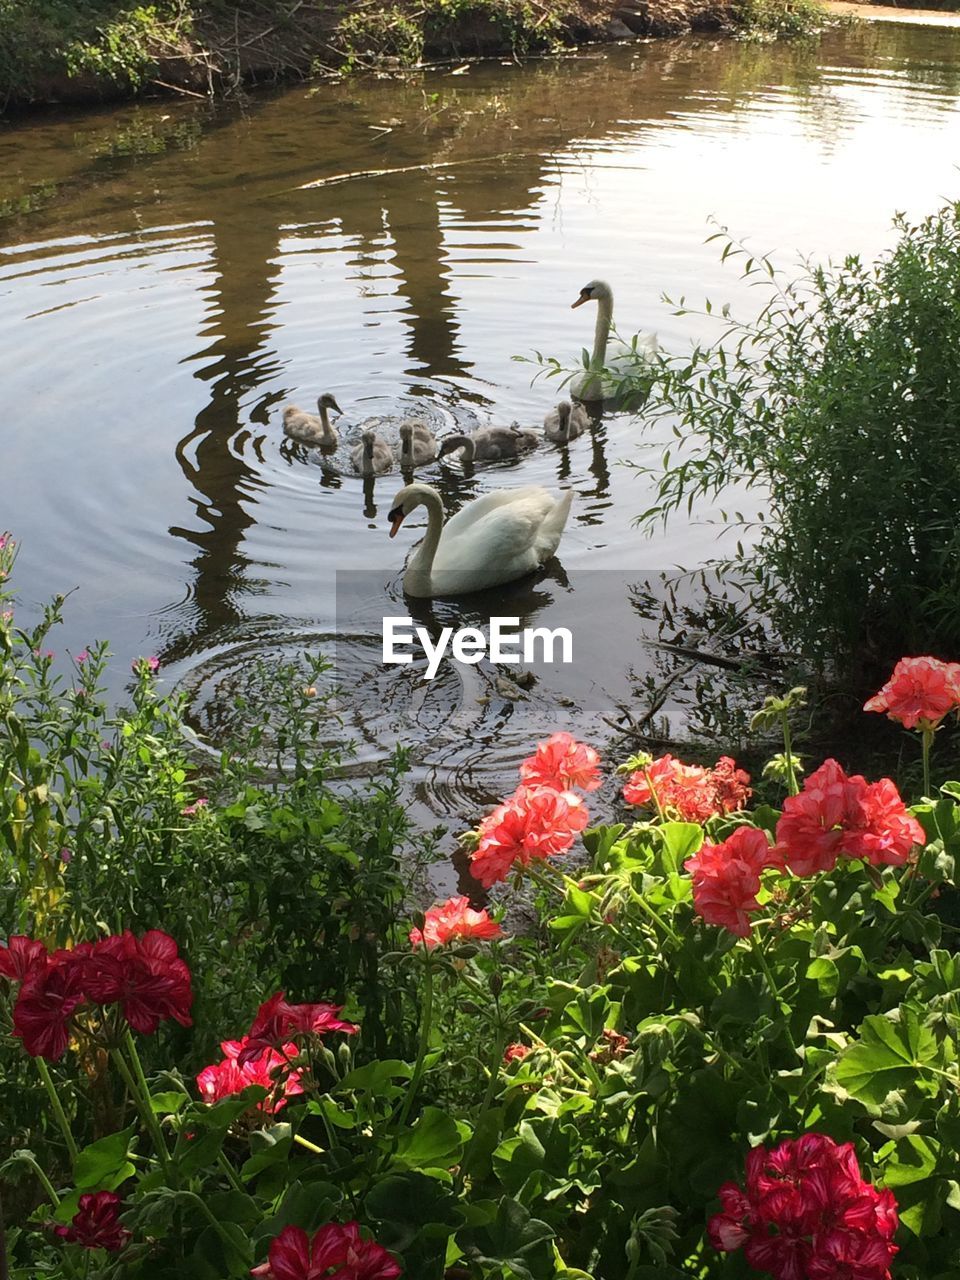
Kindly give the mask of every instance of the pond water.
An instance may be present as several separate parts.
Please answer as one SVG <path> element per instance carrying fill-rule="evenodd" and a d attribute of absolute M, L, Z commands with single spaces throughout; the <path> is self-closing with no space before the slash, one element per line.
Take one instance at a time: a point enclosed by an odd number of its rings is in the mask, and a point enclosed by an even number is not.
<path fill-rule="evenodd" d="M 647 574 L 715 555 L 719 536 L 706 511 L 645 541 L 631 523 L 648 502 L 645 482 L 621 462 L 641 455 L 631 418 L 608 415 L 565 451 L 547 445 L 522 461 L 484 469 L 434 463 L 421 476 L 442 489 L 449 512 L 473 495 L 506 483 L 571 484 L 577 496 L 558 559 L 541 580 L 506 592 L 499 609 L 532 621 L 571 619 L 585 636 L 572 675 L 546 672 L 524 702 L 502 694 L 488 666 L 422 683 L 417 668 L 372 669 L 381 613 L 405 613 L 398 574 L 417 530 L 388 539 L 386 514 L 401 480 L 395 473 L 371 485 L 329 471 L 281 435 L 281 406 L 334 392 L 348 437 L 363 418 L 417 409 L 445 430 L 456 423 L 539 423 L 558 391 L 512 357 L 539 350 L 573 361 L 592 336 L 593 308 L 569 309 L 580 288 L 594 276 L 613 282 L 620 330 L 653 329 L 670 349 L 689 345 L 699 322 L 674 317 L 660 294 L 755 306 L 755 297 L 706 240 L 712 216 L 788 267 L 801 256 L 872 255 L 891 243 L 894 211 L 922 216 L 958 189 L 960 31 L 888 26 L 837 32 L 814 44 L 762 46 L 696 39 L 588 49 L 572 57 L 429 72 L 404 81 L 368 80 L 258 93 L 241 106 L 179 100 L 7 123 L 0 139 L 0 350 L 3 402 L 0 520 L 22 543 L 17 575 L 26 614 L 49 595 L 72 588 L 63 645 L 75 653 L 96 636 L 112 641 L 111 693 L 122 698 L 136 654 L 158 654 L 166 681 L 194 692 L 198 728 L 220 727 L 254 660 L 327 647 L 337 626 L 357 643 L 343 663 L 345 729 L 369 769 L 399 739 L 414 749 L 413 800 L 436 817 L 458 823 L 513 783 L 512 768 L 540 732 L 562 723 L 600 741 L 617 706 L 657 680 L 661 599 Z M 354 580 L 337 616 L 336 570 L 367 570 L 368 598 Z M 449 603 L 417 615 L 447 623 L 472 614 Z M 311 187 L 319 178 L 395 169 Z M 668 635 L 698 639 L 672 618 Z"/>

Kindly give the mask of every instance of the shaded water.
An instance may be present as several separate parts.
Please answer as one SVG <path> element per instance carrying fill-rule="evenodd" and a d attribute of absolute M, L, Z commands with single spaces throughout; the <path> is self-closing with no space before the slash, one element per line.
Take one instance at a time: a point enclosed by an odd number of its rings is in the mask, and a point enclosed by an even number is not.
<path fill-rule="evenodd" d="M 366 488 L 358 478 L 332 475 L 280 433 L 280 406 L 332 389 L 345 411 L 346 434 L 364 417 L 416 407 L 440 425 L 539 421 L 557 393 L 511 357 L 537 349 L 573 360 L 592 335 L 593 308 L 568 309 L 581 286 L 595 276 L 614 281 L 620 329 L 656 329 L 664 346 L 683 347 L 699 330 L 658 301 L 662 291 L 753 306 L 753 297 L 705 239 L 711 214 L 788 266 L 799 255 L 873 254 L 891 242 L 894 210 L 920 216 L 957 191 L 960 32 L 889 26 L 832 34 L 819 45 L 774 47 L 694 40 L 605 48 L 523 66 L 489 64 L 397 82 L 372 80 L 259 94 L 243 106 L 169 102 L 14 123 L 0 132 L 0 203 L 16 213 L 0 224 L 0 370 L 3 394 L 1 522 L 19 537 L 23 608 L 75 585 L 64 639 L 72 652 L 103 635 L 114 645 L 113 692 L 122 697 L 133 655 L 158 653 L 167 680 L 193 689 L 200 727 L 221 726 L 252 659 L 327 644 L 336 624 L 335 570 L 378 570 L 385 585 L 341 627 L 367 647 L 381 612 L 404 613 L 398 575 L 412 531 L 388 541 L 386 515 L 400 480 L 395 473 Z M 647 504 L 644 484 L 619 461 L 639 454 L 631 419 L 613 415 L 565 451 L 547 445 L 521 462 L 481 470 L 434 463 L 422 476 L 443 490 L 449 511 L 490 486 L 519 483 L 572 484 L 577 498 L 558 560 L 543 580 L 507 592 L 508 611 L 538 621 L 558 601 L 589 638 L 564 688 L 545 678 L 524 702 L 502 696 L 485 666 L 423 685 L 409 667 L 348 681 L 347 732 L 361 740 L 364 760 L 377 760 L 397 737 L 415 746 L 417 801 L 442 818 L 471 818 L 489 795 L 512 786 L 511 769 L 538 733 L 561 721 L 597 740 L 609 732 L 601 717 L 658 672 L 658 652 L 637 641 L 656 634 L 663 615 L 641 572 L 700 562 L 717 551 L 717 528 L 699 518 L 643 542 L 630 523 Z M 312 180 L 375 168 L 409 171 L 302 189 Z M 461 616 L 453 605 L 438 606 L 443 622 Z M 597 583 L 618 581 L 616 592 L 603 598 Z M 627 593 L 634 570 L 641 603 Z"/>

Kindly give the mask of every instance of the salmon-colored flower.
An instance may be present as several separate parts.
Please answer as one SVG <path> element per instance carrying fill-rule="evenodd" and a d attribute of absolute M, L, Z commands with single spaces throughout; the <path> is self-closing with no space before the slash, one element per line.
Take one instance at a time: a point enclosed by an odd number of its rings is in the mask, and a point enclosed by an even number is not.
<path fill-rule="evenodd" d="M 525 867 L 536 859 L 544 859 L 570 850 L 577 834 L 585 828 L 589 819 L 586 804 L 576 793 L 545 787 L 535 788 L 520 786 L 511 797 L 492 812 L 480 824 L 478 846 L 471 859 L 471 873 L 485 888 L 505 878 L 515 866 Z"/>
<path fill-rule="evenodd" d="M 590 793 L 603 785 L 599 771 L 600 759 L 598 754 L 592 747 L 578 741 L 568 732 L 562 731 L 539 743 L 533 756 L 526 759 L 520 766 L 519 772 L 523 784 L 529 786 L 546 786 L 562 792 L 575 786 Z"/>
<path fill-rule="evenodd" d="M 410 943 L 416 947 L 424 945 L 429 949 L 455 941 L 468 939 L 489 940 L 499 938 L 503 935 L 503 930 L 497 922 L 491 919 L 486 909 L 478 911 L 471 909 L 467 896 L 451 897 L 441 905 L 432 907 L 426 912 L 423 930 L 415 927 L 410 932 Z"/>
<path fill-rule="evenodd" d="M 890 678 L 880 691 L 864 704 L 864 710 L 884 713 L 907 728 L 932 729 L 952 710 L 960 708 L 960 663 L 946 663 L 929 656 L 900 659 Z"/>
<path fill-rule="evenodd" d="M 77 1243 L 88 1249 L 101 1248 L 114 1253 L 121 1250 L 131 1237 L 131 1233 L 119 1223 L 119 1214 L 122 1203 L 120 1196 L 110 1190 L 81 1195 L 78 1202 L 78 1210 L 68 1225 L 61 1225 L 54 1228 L 55 1234 L 69 1243 Z"/>
<path fill-rule="evenodd" d="M 206 1066 L 196 1077 L 197 1086 L 204 1102 L 212 1104 L 224 1098 L 241 1092 L 249 1086 L 258 1085 L 268 1090 L 268 1097 L 256 1104 L 256 1110 L 265 1114 L 274 1114 L 284 1107 L 288 1098 L 303 1092 L 300 1071 L 289 1069 L 289 1061 L 295 1059 L 299 1051 L 294 1043 L 283 1045 L 281 1053 L 268 1048 L 242 1066 L 237 1059 L 247 1046 L 247 1037 L 241 1040 L 221 1042 L 223 1061 Z"/>
<path fill-rule="evenodd" d="M 279 991 L 261 1005 L 236 1060 L 243 1067 L 266 1050 L 274 1048 L 302 1036 L 320 1036 L 339 1031 L 348 1034 L 355 1034 L 360 1027 L 337 1017 L 343 1007 L 327 1003 L 293 1004 L 286 1002 L 284 991 Z"/>
<path fill-rule="evenodd" d="M 391 1254 L 376 1242 L 361 1237 L 358 1223 L 354 1221 L 342 1225 L 329 1223 L 310 1236 L 301 1227 L 289 1226 L 270 1242 L 267 1261 L 251 1270 L 251 1274 L 264 1280 L 346 1280 L 392 1280 L 401 1274 L 401 1268 Z"/>
<path fill-rule="evenodd" d="M 646 769 L 634 771 L 623 788 L 624 800 L 629 804 L 648 809 L 659 807 L 667 816 L 691 822 L 704 822 L 712 817 L 730 813 L 742 808 L 750 796 L 749 775 L 737 767 L 731 757 L 721 757 L 714 769 L 687 764 L 668 754 L 652 762 Z"/>
<path fill-rule="evenodd" d="M 508 1045 L 504 1054 L 504 1063 L 507 1064 L 513 1061 L 521 1060 L 527 1056 L 532 1050 L 531 1046 L 518 1042 Z"/>
<path fill-rule="evenodd" d="M 751 929 L 750 915 L 761 908 L 756 896 L 759 891 L 761 873 L 766 867 L 781 865 L 764 831 L 745 826 L 738 828 L 722 843 L 705 842 L 698 853 L 683 864 L 693 879 L 694 908 L 707 923 L 723 927 L 740 937 L 748 937 Z"/>

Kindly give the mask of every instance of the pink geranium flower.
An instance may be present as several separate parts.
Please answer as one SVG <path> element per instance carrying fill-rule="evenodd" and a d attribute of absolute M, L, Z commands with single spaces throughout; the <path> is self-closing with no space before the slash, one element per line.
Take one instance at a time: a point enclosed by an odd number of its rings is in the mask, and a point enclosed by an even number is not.
<path fill-rule="evenodd" d="M 242 1067 L 268 1049 L 275 1048 L 287 1041 L 306 1036 L 321 1036 L 334 1032 L 355 1034 L 360 1027 L 337 1017 L 343 1007 L 327 1003 L 293 1004 L 286 1002 L 284 991 L 279 991 L 261 1005 L 238 1056 L 238 1062 Z"/>
<path fill-rule="evenodd" d="M 519 771 L 522 782 L 529 787 L 546 786 L 562 792 L 575 787 L 588 792 L 596 790 L 603 784 L 599 771 L 600 759 L 598 753 L 591 747 L 578 741 L 568 732 L 562 731 L 539 743 L 534 754 L 522 762 Z"/>
<path fill-rule="evenodd" d="M 884 713 L 908 729 L 917 728 L 929 730 L 936 727 L 951 710 L 960 708 L 960 664 L 943 662 L 930 656 L 902 658 L 896 665 L 890 678 L 880 691 L 864 704 L 864 710 Z"/>
<path fill-rule="evenodd" d="M 80 1195 L 77 1212 L 69 1224 L 54 1227 L 55 1234 L 68 1243 L 76 1243 L 88 1249 L 102 1248 L 110 1252 L 120 1251 L 131 1237 L 131 1233 L 119 1223 L 119 1214 L 122 1203 L 120 1196 L 110 1190 Z"/>
<path fill-rule="evenodd" d="M 724 815 L 743 808 L 750 796 L 749 775 L 737 767 L 731 757 L 721 757 L 714 769 L 687 764 L 667 754 L 653 762 L 645 769 L 635 771 L 628 779 L 623 790 L 624 800 L 629 804 L 648 809 L 660 808 L 667 817 L 676 817 L 684 821 L 703 823 L 712 817 Z"/>
<path fill-rule="evenodd" d="M 303 1092 L 300 1072 L 289 1068 L 289 1061 L 297 1057 L 299 1051 L 295 1043 L 285 1044 L 280 1052 L 270 1049 L 264 1050 L 241 1066 L 238 1060 L 249 1044 L 245 1036 L 241 1041 L 221 1041 L 223 1060 L 205 1067 L 196 1077 L 196 1084 L 204 1102 L 211 1104 L 241 1092 L 249 1086 L 258 1085 L 268 1090 L 268 1097 L 256 1104 L 256 1111 L 265 1114 L 275 1114 L 285 1106 L 288 1098 Z"/>
<path fill-rule="evenodd" d="M 270 1242 L 267 1261 L 252 1270 L 251 1274 L 264 1280 L 357 1280 L 392 1280 L 401 1274 L 401 1268 L 391 1254 L 376 1242 L 361 1237 L 358 1222 L 342 1224 L 328 1224 L 310 1236 L 301 1227 L 289 1226 Z"/>
<path fill-rule="evenodd" d="M 441 905 L 432 907 L 426 912 L 423 930 L 414 927 L 409 934 L 411 944 L 416 947 L 424 945 L 430 950 L 453 941 L 470 939 L 487 940 L 499 938 L 503 935 L 502 927 L 488 915 L 487 909 L 477 911 L 470 908 L 469 900 L 465 895 L 451 898 Z"/>
<path fill-rule="evenodd" d="M 683 865 L 692 876 L 694 905 L 699 915 L 708 923 L 725 928 L 739 937 L 748 937 L 751 930 L 750 915 L 761 908 L 756 896 L 759 891 L 761 873 L 766 867 L 779 866 L 780 862 L 763 831 L 745 826 L 737 828 L 724 842 L 716 843 L 705 842 L 698 853 Z"/>
<path fill-rule="evenodd" d="M 471 858 L 471 873 L 485 888 L 504 879 L 515 866 L 524 867 L 536 859 L 544 859 L 570 850 L 576 836 L 587 826 L 588 812 L 584 801 L 571 791 L 559 791 L 553 788 L 520 786 L 515 793 L 482 821 L 479 830 L 479 843 Z"/>

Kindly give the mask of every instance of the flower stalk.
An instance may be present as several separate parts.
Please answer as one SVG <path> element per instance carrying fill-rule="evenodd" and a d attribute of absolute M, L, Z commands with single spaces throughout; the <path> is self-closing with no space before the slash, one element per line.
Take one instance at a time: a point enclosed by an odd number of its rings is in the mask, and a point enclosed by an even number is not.
<path fill-rule="evenodd" d="M 418 1050 L 413 1073 L 398 1119 L 398 1126 L 402 1129 L 407 1121 L 422 1078 L 425 1061 L 429 1048 L 433 1014 L 434 994 L 433 965 L 429 951 L 424 943 L 424 989 Z"/>
<path fill-rule="evenodd" d="M 54 1116 L 60 1129 L 69 1152 L 72 1167 L 75 1167 L 79 1152 L 67 1117 L 45 1061 L 41 1056 L 37 1056 L 34 1060 L 48 1096 Z"/>

